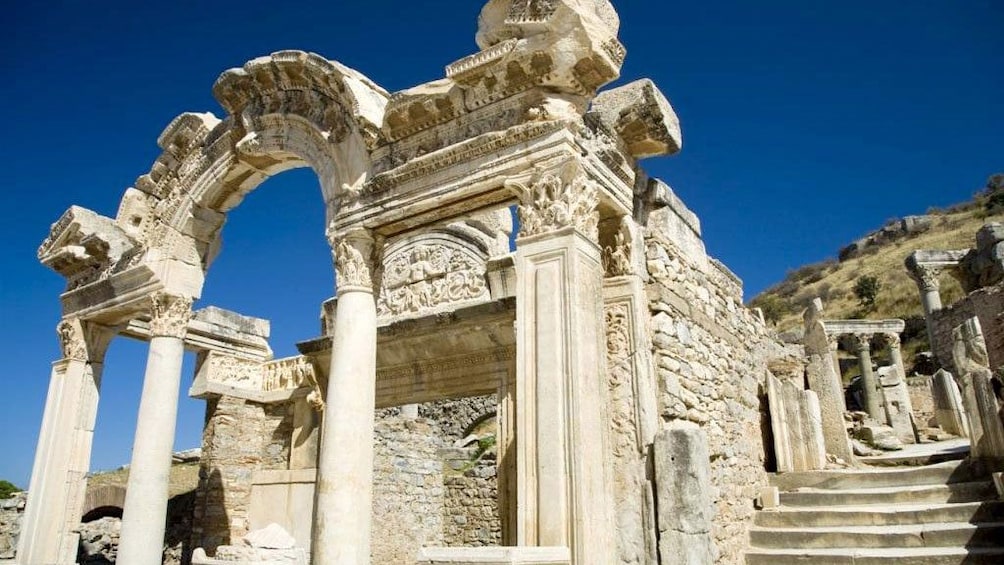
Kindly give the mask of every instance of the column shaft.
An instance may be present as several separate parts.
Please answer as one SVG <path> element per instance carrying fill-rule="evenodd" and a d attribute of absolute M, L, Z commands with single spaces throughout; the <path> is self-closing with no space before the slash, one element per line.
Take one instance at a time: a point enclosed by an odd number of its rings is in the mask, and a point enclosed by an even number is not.
<path fill-rule="evenodd" d="M 866 344 L 858 346 L 858 353 L 860 368 L 862 375 L 862 388 L 865 399 L 865 409 L 870 417 L 881 423 L 886 423 L 885 411 L 883 409 L 881 397 L 882 393 L 879 387 L 877 379 L 873 371 L 870 350 Z"/>
<path fill-rule="evenodd" d="M 137 424 L 124 507 L 118 561 L 135 565 L 159 565 L 162 561 L 168 494 L 184 348 L 182 337 L 156 336 L 151 339 Z"/>

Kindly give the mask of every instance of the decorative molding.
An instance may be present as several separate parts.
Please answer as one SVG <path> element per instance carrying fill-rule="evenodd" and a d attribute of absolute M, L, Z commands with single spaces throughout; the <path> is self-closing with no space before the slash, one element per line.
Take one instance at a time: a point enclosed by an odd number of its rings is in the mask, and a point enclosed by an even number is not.
<path fill-rule="evenodd" d="M 151 296 L 150 302 L 151 308 L 150 333 L 152 337 L 171 337 L 183 339 L 187 331 L 188 324 L 192 315 L 192 298 L 183 296 L 174 295 L 162 292 L 157 292 Z"/>
<path fill-rule="evenodd" d="M 515 181 L 508 181 L 507 186 L 517 191 L 521 202 L 517 209 L 521 225 L 520 237 L 525 237 L 549 233 L 571 227 L 594 241 L 598 238 L 598 225 L 599 215 L 597 209 L 599 200 L 597 184 L 579 171 L 577 165 L 571 164 L 563 169 L 560 174 L 548 173 L 541 175 L 528 185 Z"/>

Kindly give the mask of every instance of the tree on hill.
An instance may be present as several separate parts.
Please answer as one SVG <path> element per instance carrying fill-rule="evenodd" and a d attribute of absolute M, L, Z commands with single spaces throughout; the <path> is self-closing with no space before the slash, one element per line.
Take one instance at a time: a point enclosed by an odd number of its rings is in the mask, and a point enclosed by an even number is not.
<path fill-rule="evenodd" d="M 881 288 L 881 284 L 877 277 L 873 276 L 865 275 L 857 278 L 853 290 L 856 297 L 858 298 L 859 304 L 865 311 L 870 311 L 874 310 L 877 296 Z"/>
<path fill-rule="evenodd" d="M 10 497 L 13 493 L 18 492 L 22 490 L 12 483 L 6 480 L 0 480 L 0 499 L 5 499 Z"/>

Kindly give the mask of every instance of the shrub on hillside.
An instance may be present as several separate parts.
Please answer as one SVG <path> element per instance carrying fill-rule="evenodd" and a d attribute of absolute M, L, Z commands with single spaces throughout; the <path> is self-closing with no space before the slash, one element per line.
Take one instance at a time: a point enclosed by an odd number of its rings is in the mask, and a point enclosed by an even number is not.
<path fill-rule="evenodd" d="M 19 492 L 22 490 L 12 483 L 6 480 L 0 480 L 0 499 L 5 499 L 10 497 L 14 493 Z"/>
<path fill-rule="evenodd" d="M 881 284 L 877 277 L 869 275 L 865 275 L 857 278 L 853 289 L 859 304 L 864 310 L 869 311 L 874 310 L 876 299 L 881 288 Z"/>
<path fill-rule="evenodd" d="M 763 313 L 765 320 L 772 325 L 776 325 L 784 316 L 790 312 L 790 307 L 786 301 L 780 297 L 774 294 L 762 294 L 749 303 L 751 308 L 760 308 Z"/>

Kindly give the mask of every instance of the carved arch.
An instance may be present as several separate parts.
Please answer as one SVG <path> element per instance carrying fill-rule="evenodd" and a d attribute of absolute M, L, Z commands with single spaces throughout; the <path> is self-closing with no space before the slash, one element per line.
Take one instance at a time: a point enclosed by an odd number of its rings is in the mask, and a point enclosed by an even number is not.
<path fill-rule="evenodd" d="M 125 268 L 144 262 L 164 282 L 187 281 L 187 286 L 175 290 L 198 297 L 205 272 L 219 250 L 219 236 L 227 213 L 267 178 L 291 168 L 311 167 L 319 178 L 328 219 L 333 218 L 344 195 L 359 188 L 371 173 L 370 150 L 377 145 L 388 93 L 358 72 L 314 54 L 297 51 L 284 51 L 250 61 L 241 68 L 224 71 L 213 87 L 214 95 L 228 114 L 222 121 L 211 114 L 184 113 L 172 121 L 157 141 L 163 151 L 151 168 L 124 194 L 115 222 L 136 243 Z"/>

